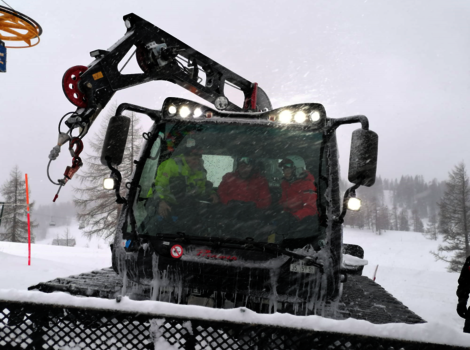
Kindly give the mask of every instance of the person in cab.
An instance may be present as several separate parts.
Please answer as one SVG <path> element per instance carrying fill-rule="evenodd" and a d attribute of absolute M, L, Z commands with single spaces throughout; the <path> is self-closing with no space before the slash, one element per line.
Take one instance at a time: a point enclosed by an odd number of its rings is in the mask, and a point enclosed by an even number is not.
<path fill-rule="evenodd" d="M 218 195 L 222 204 L 227 205 L 230 201 L 247 202 L 254 203 L 257 208 L 264 209 L 268 207 L 271 203 L 271 196 L 267 179 L 261 175 L 255 165 L 255 160 L 249 157 L 243 157 L 238 159 L 236 171 L 225 174 L 218 188 Z"/>
<path fill-rule="evenodd" d="M 203 165 L 202 156 L 202 151 L 195 147 L 185 147 L 182 154 L 171 158 L 161 163 L 158 169 L 155 181 L 148 193 L 148 197 L 157 196 L 159 200 L 157 212 L 162 217 L 167 218 L 172 213 L 175 206 L 182 208 L 189 207 L 193 205 L 194 200 L 203 200 L 215 203 L 219 201 L 216 193 L 212 188 L 211 183 L 207 181 L 206 172 Z"/>
<path fill-rule="evenodd" d="M 317 204 L 317 189 L 315 185 L 315 180 L 312 174 L 307 171 L 301 164 L 296 165 L 293 159 L 286 157 L 278 164 L 284 174 L 281 183 L 282 194 L 279 203 L 284 213 L 280 229 L 286 238 L 284 242 L 286 246 L 296 247 L 303 244 L 312 243 L 314 247 L 321 248 L 323 244 L 323 237 L 320 231 L 319 226 Z"/>
<path fill-rule="evenodd" d="M 307 217 L 318 215 L 316 203 L 317 199 L 317 190 L 314 183 L 315 179 L 306 169 L 297 169 L 293 160 L 289 158 L 284 158 L 279 164 L 279 166 L 282 170 L 283 174 L 283 178 L 281 183 L 282 195 L 280 200 L 280 204 L 285 212 L 287 212 L 294 216 L 297 220 L 301 221 Z"/>
<path fill-rule="evenodd" d="M 218 209 L 216 222 L 225 234 L 239 238 L 242 237 L 250 237 L 258 241 L 266 241 L 270 232 L 266 219 L 266 209 L 271 205 L 271 195 L 267 179 L 261 175 L 256 163 L 254 159 L 249 157 L 238 158 L 236 170 L 228 173 L 224 175 L 218 189 L 218 195 L 222 204 Z"/>

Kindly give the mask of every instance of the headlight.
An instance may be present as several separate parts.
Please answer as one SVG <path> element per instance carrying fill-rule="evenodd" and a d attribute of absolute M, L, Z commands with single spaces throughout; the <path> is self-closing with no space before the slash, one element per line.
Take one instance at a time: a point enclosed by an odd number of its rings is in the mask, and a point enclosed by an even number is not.
<path fill-rule="evenodd" d="M 115 187 L 115 182 L 113 178 L 105 178 L 103 182 L 103 188 L 107 190 L 113 190 Z"/>
<path fill-rule="evenodd" d="M 169 106 L 168 111 L 169 114 L 171 115 L 175 115 L 177 111 L 176 107 L 174 105 L 170 105 L 172 106 Z"/>
<path fill-rule="evenodd" d="M 357 211 L 360 210 L 361 206 L 361 200 L 357 198 L 353 197 L 350 197 L 348 201 L 348 209 L 353 211 Z"/>
<path fill-rule="evenodd" d="M 305 122 L 307 118 L 306 114 L 302 111 L 299 111 L 295 113 L 294 118 L 295 122 L 299 123 L 303 123 Z"/>
<path fill-rule="evenodd" d="M 291 111 L 287 110 L 283 110 L 279 115 L 279 122 L 284 123 L 290 123 L 292 119 L 292 115 Z"/>
<path fill-rule="evenodd" d="M 193 114 L 194 118 L 199 118 L 203 113 L 204 112 L 200 109 L 202 108 L 197 108 L 195 109 Z"/>
<path fill-rule="evenodd" d="M 310 118 L 312 122 L 317 122 L 321 117 L 320 112 L 316 111 L 314 111 L 310 114 Z"/>
<path fill-rule="evenodd" d="M 183 118 L 187 118 L 190 114 L 191 113 L 190 109 L 186 106 L 182 106 L 179 110 L 179 115 Z"/>

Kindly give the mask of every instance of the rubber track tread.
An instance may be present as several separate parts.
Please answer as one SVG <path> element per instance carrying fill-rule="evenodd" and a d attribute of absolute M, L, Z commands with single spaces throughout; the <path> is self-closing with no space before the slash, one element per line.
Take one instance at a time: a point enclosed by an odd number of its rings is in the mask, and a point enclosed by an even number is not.
<path fill-rule="evenodd" d="M 347 312 L 351 318 L 368 321 L 375 324 L 398 323 L 405 323 L 410 324 L 421 323 L 425 323 L 425 321 L 409 309 L 378 284 L 367 277 L 354 275 L 349 275 L 346 283 L 344 283 L 341 303 L 345 305 Z M 30 290 L 37 290 L 48 293 L 59 291 L 65 292 L 75 295 L 113 299 L 120 291 L 122 287 L 122 280 L 120 276 L 116 274 L 112 268 L 106 268 L 106 269 L 94 271 L 64 278 L 58 278 L 51 281 L 42 283 L 28 288 Z"/>
<path fill-rule="evenodd" d="M 414 324 L 426 322 L 393 296 L 377 283 L 365 276 L 349 275 L 347 281 L 344 285 L 343 294 L 341 300 L 345 305 L 350 314 L 351 318 L 368 321 L 375 324 L 398 323 Z"/>

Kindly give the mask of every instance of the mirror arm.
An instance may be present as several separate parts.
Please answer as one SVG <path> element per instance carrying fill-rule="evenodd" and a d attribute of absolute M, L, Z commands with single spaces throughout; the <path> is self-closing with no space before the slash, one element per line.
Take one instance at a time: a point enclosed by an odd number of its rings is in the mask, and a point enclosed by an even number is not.
<path fill-rule="evenodd" d="M 118 107 L 116 111 L 116 115 L 122 115 L 125 110 L 133 111 L 133 112 L 145 114 L 150 117 L 153 121 L 157 121 L 161 119 L 162 115 L 160 110 L 154 110 L 135 105 L 127 103 L 123 103 L 118 106 Z"/>
<path fill-rule="evenodd" d="M 357 123 L 361 123 L 362 129 L 365 130 L 369 130 L 369 124 L 368 119 L 366 116 L 362 115 L 356 115 L 356 116 L 334 119 L 330 119 L 331 123 L 327 131 L 329 133 L 333 132 L 335 130 L 341 125 Z"/>
<path fill-rule="evenodd" d="M 120 194 L 120 186 L 122 181 L 122 177 L 121 173 L 117 169 L 112 166 L 111 162 L 111 158 L 107 155 L 106 160 L 108 168 L 111 170 L 111 177 L 116 180 L 116 184 L 114 188 L 116 196 L 116 202 L 119 204 L 123 204 L 127 202 L 125 198 L 123 198 Z"/>
<path fill-rule="evenodd" d="M 340 215 L 336 220 L 341 224 L 344 222 L 344 218 L 346 214 L 348 209 L 347 207 L 349 198 L 351 197 L 355 197 L 355 191 L 359 186 L 360 188 L 360 184 L 355 184 L 355 185 L 351 187 L 346 190 L 343 198 L 343 202 L 342 211 Z"/>

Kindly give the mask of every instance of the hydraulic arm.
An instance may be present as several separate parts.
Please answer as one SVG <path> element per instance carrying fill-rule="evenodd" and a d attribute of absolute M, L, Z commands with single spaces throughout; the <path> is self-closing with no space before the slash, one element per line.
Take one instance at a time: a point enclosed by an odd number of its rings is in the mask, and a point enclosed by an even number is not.
<path fill-rule="evenodd" d="M 68 141 L 73 160 L 72 167 L 67 167 L 64 178 L 55 182 L 49 177 L 51 182 L 62 187 L 73 175 L 81 165 L 81 161 L 76 152 L 76 148 L 83 149 L 82 140 L 99 114 L 111 99 L 116 91 L 155 80 L 164 80 L 177 84 L 215 105 L 216 109 L 230 111 L 252 111 L 271 110 L 272 106 L 267 95 L 258 85 L 245 79 L 199 52 L 157 27 L 134 14 L 129 14 L 123 17 L 127 30 L 125 35 L 107 50 L 94 50 L 90 54 L 95 60 L 88 66 L 74 66 L 66 71 L 63 78 L 63 89 L 66 96 L 77 109 L 63 117 L 61 121 L 68 117 L 65 121 L 68 131 L 61 132 L 59 123 L 59 137 L 58 142 L 49 155 L 50 161 L 55 160 L 60 152 L 60 147 Z M 143 71 L 139 74 L 121 74 L 123 67 L 119 71 L 118 66 L 128 53 L 134 50 L 129 60 L 135 55 L 139 66 Z M 244 104 L 240 107 L 228 100 L 224 92 L 226 83 L 240 90 L 244 93 Z M 80 130 L 78 136 L 71 136 L 74 129 Z"/>

